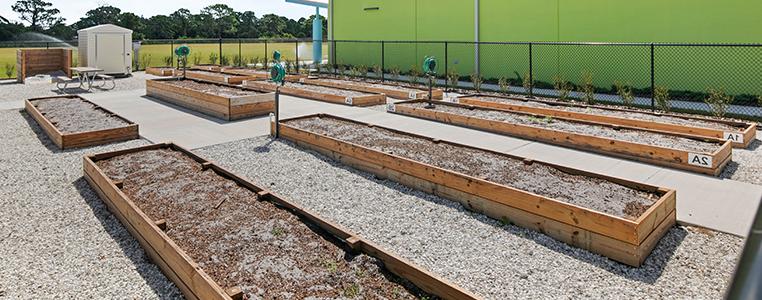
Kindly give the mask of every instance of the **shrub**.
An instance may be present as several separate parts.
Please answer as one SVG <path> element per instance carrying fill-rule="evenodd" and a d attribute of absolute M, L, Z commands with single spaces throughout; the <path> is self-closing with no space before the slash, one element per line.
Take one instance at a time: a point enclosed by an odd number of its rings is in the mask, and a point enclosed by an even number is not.
<path fill-rule="evenodd" d="M 244 61 L 240 55 L 237 54 L 233 56 L 233 65 L 238 66 L 239 66 L 243 65 L 243 61 Z"/>
<path fill-rule="evenodd" d="M 393 81 L 399 81 L 401 72 L 400 68 L 398 66 L 394 66 L 390 69 L 390 73 Z"/>
<path fill-rule="evenodd" d="M 711 111 L 714 116 L 720 118 L 724 117 L 727 112 L 728 108 L 733 101 L 734 97 L 726 94 L 723 88 L 718 89 L 709 89 L 708 92 L 709 96 L 706 98 L 705 103 L 709 105 Z"/>
<path fill-rule="evenodd" d="M 412 85 L 416 85 L 420 82 L 419 81 L 421 75 L 421 72 L 418 70 L 416 65 L 413 65 L 411 68 L 409 79 L 410 84 Z"/>
<path fill-rule="evenodd" d="M 5 66 L 5 74 L 7 78 L 12 78 L 15 72 L 15 64 L 11 63 L 6 63 Z"/>
<path fill-rule="evenodd" d="M 656 86 L 653 92 L 653 98 L 657 107 L 665 112 L 669 112 L 671 108 L 669 91 L 666 87 L 660 86 Z"/>
<path fill-rule="evenodd" d="M 169 66 L 173 65 L 174 56 L 165 56 L 162 61 L 165 66 Z"/>
<path fill-rule="evenodd" d="M 254 65 L 254 69 L 257 69 L 260 62 L 260 57 L 258 56 L 251 58 L 250 63 Z M 261 62 L 264 64 L 264 61 Z"/>
<path fill-rule="evenodd" d="M 567 81 L 561 76 L 560 75 L 556 75 L 553 79 L 554 81 L 553 85 L 555 90 L 557 91 L 559 100 L 563 101 L 567 101 L 571 92 L 572 88 L 571 84 Z"/>
<path fill-rule="evenodd" d="M 367 66 L 363 65 L 359 65 L 357 68 L 357 70 L 359 77 L 363 80 L 365 80 L 367 76 L 368 69 Z"/>
<path fill-rule="evenodd" d="M 225 66 L 231 65 L 230 64 L 230 57 L 228 56 L 222 56 L 218 59 L 220 60 L 220 65 Z"/>
<path fill-rule="evenodd" d="M 381 79 L 383 76 L 383 71 L 381 66 L 379 65 L 373 65 L 372 69 L 377 78 Z"/>
<path fill-rule="evenodd" d="M 477 93 L 480 93 L 482 84 L 483 83 L 483 79 L 480 75 L 476 73 L 472 73 L 470 76 L 471 81 L 473 86 Z"/>
<path fill-rule="evenodd" d="M 619 81 L 615 81 L 614 83 L 617 95 L 618 95 L 626 106 L 632 106 L 634 102 L 634 97 L 632 89 L 630 86 Z"/>
<path fill-rule="evenodd" d="M 150 66 L 152 59 L 151 54 L 149 54 L 145 53 L 141 55 L 140 60 L 139 59 L 141 69 L 145 70 L 146 68 Z"/>
<path fill-rule="evenodd" d="M 582 100 L 589 104 L 595 104 L 595 88 L 593 84 L 593 76 L 591 72 L 583 71 L 581 75 L 582 84 L 579 91 L 583 93 Z"/>
<path fill-rule="evenodd" d="M 199 65 L 201 62 L 201 57 L 198 53 L 191 55 L 191 59 L 192 65 Z"/>
<path fill-rule="evenodd" d="M 499 79 L 498 84 L 501 92 L 506 93 L 508 92 L 510 88 L 509 81 L 507 77 L 504 76 Z"/>
<path fill-rule="evenodd" d="M 212 54 L 211 52 L 208 58 L 210 64 L 217 64 L 219 57 L 216 53 L 212 52 Z"/>
<path fill-rule="evenodd" d="M 761 95 L 757 97 L 757 102 L 758 106 L 761 106 L 762 108 L 762 95 Z"/>
<path fill-rule="evenodd" d="M 342 64 L 339 64 L 338 67 L 338 71 L 339 75 L 343 77 L 345 79 L 347 79 L 347 66 Z"/>
<path fill-rule="evenodd" d="M 446 76 L 446 82 L 448 89 L 457 89 L 460 77 L 455 68 L 451 69 Z"/>
<path fill-rule="evenodd" d="M 531 75 L 529 72 L 526 72 L 522 80 L 522 85 L 526 94 L 528 94 L 532 86 L 532 82 Z"/>

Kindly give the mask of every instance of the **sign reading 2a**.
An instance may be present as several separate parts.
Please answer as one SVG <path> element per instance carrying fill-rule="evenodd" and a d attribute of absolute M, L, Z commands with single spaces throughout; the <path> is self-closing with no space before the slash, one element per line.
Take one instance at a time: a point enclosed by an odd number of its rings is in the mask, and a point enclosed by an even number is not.
<path fill-rule="evenodd" d="M 711 156 L 701 154 L 689 153 L 688 156 L 688 164 L 702 167 L 711 168 L 713 165 L 713 160 Z"/>

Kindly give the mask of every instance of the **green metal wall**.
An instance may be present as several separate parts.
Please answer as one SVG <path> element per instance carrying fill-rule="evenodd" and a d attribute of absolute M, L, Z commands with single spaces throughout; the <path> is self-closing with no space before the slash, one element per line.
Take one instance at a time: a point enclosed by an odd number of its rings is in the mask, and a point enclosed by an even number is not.
<path fill-rule="evenodd" d="M 762 43 L 762 30 L 760 24 L 762 1 L 736 0 L 714 1 L 702 0 L 480 0 L 480 40 L 484 42 L 497 41 L 623 42 L 714 43 Z M 474 0 L 333 0 L 333 37 L 338 40 L 361 40 L 474 41 Z M 762 90 L 748 90 L 762 75 L 762 60 L 758 56 L 759 50 L 738 49 L 676 48 L 658 48 L 655 54 L 657 85 L 666 85 L 673 89 L 705 90 L 710 87 L 724 87 L 730 92 L 762 93 Z M 646 47 L 602 46 L 596 47 L 541 46 L 534 49 L 535 78 L 548 82 L 558 74 L 576 83 L 583 71 L 592 73 L 597 86 L 608 87 L 617 79 L 642 87 L 650 85 L 650 50 Z M 523 45 L 510 46 L 482 45 L 480 49 L 480 68 L 484 78 L 521 75 L 528 71 L 528 47 Z M 391 43 L 386 46 L 385 65 L 407 69 L 426 55 L 445 56 L 441 44 L 415 46 Z M 359 45 L 340 42 L 336 52 L 338 63 L 374 65 L 379 63 L 380 51 L 378 44 Z M 450 44 L 448 66 L 465 75 L 474 71 L 474 44 Z M 723 78 L 737 77 L 739 69 L 746 73 L 749 85 L 737 81 L 723 83 Z"/>

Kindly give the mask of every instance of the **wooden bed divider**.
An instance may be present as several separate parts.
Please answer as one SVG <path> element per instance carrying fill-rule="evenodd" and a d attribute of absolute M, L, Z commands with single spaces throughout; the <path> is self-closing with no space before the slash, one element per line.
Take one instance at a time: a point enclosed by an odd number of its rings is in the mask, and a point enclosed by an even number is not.
<path fill-rule="evenodd" d="M 186 78 L 229 84 L 234 85 L 238 85 L 242 84 L 246 80 L 255 80 L 258 78 L 256 76 L 246 75 L 237 75 L 221 73 L 217 72 L 205 71 L 199 71 L 189 70 L 185 72 Z M 179 77 L 183 75 L 182 70 L 180 70 L 175 72 L 175 76 Z"/>
<path fill-rule="evenodd" d="M 430 120 L 492 132 L 593 152 L 684 170 L 716 176 L 720 175 L 724 167 L 731 161 L 732 142 L 720 139 L 694 136 L 626 126 L 622 126 L 560 117 L 555 118 L 563 121 L 623 129 L 627 129 L 664 134 L 718 144 L 717 150 L 712 153 L 699 153 L 608 138 L 585 134 L 574 133 L 534 126 L 497 121 L 432 110 L 413 108 L 404 104 L 426 102 L 421 100 L 399 102 L 395 104 L 388 104 L 387 112 Z M 509 113 L 536 116 L 530 113 L 493 108 L 477 107 L 478 109 L 500 111 Z M 439 102 L 435 104 L 469 109 L 475 107 L 466 105 L 447 102 Z"/>
<path fill-rule="evenodd" d="M 388 87 L 371 86 L 367 85 L 362 82 L 346 80 L 334 79 L 329 80 L 323 79 L 317 79 L 303 78 L 298 82 L 309 84 L 335 88 L 372 93 L 381 93 L 385 94 L 389 97 L 397 99 L 428 99 L 428 91 L 415 88 L 402 86 L 396 87 L 392 85 L 388 85 Z M 432 90 L 432 99 L 439 100 L 443 100 L 444 90 L 436 88 Z M 401 90 L 398 88 L 403 88 L 410 91 Z M 380 83 L 373 83 L 376 84 L 386 84 Z"/>
<path fill-rule="evenodd" d="M 280 124 L 280 137 L 291 141 L 302 147 L 314 150 L 347 165 L 428 193 L 434 194 L 461 203 L 464 207 L 498 220 L 509 220 L 516 225 L 543 233 L 565 243 L 594 252 L 631 266 L 640 266 L 667 231 L 676 224 L 676 191 L 537 161 L 527 162 L 542 164 L 570 174 L 586 176 L 601 179 L 636 189 L 659 194 L 660 198 L 635 221 L 577 206 L 500 184 L 365 147 L 287 125 L 290 121 L 316 117 L 333 118 L 362 125 L 380 128 L 404 135 L 464 148 L 477 149 L 512 159 L 526 160 L 524 158 L 413 134 L 329 115 L 320 114 L 282 120 Z M 276 125 L 271 121 L 271 130 Z"/>
<path fill-rule="evenodd" d="M 46 74 L 58 71 L 64 72 L 67 77 L 71 77 L 72 53 L 72 49 L 60 48 L 53 49 L 17 49 L 16 62 L 17 82 L 24 83 L 25 78 L 41 74 Z"/>
<path fill-rule="evenodd" d="M 226 67 L 221 69 L 220 73 L 233 75 L 246 76 L 251 77 L 251 80 L 267 80 L 270 78 L 270 74 L 268 71 L 262 70 L 251 69 L 235 67 Z M 297 82 L 301 79 L 306 77 L 305 75 L 287 74 L 284 80 L 291 82 Z"/>
<path fill-rule="evenodd" d="M 175 71 L 175 67 L 170 67 L 166 66 L 168 67 L 150 67 L 146 68 L 145 73 L 157 76 L 164 76 L 162 77 L 170 76 L 174 76 Z"/>
<path fill-rule="evenodd" d="M 86 147 L 130 140 L 139 138 L 139 127 L 138 125 L 108 110 L 77 95 L 58 96 L 33 98 L 25 100 L 25 111 L 37 122 L 53 143 L 63 150 L 68 149 Z M 95 110 L 101 110 L 109 114 L 113 117 L 118 118 L 129 124 L 127 126 L 115 128 L 73 133 L 63 133 L 39 111 L 32 102 L 39 100 L 49 99 L 62 98 L 78 99 L 89 104 L 93 105 Z"/>
<path fill-rule="evenodd" d="M 167 78 L 163 79 L 154 79 L 146 80 L 146 95 L 152 97 L 218 118 L 230 121 L 270 114 L 274 109 L 274 93 L 253 89 L 249 89 L 217 82 L 210 82 L 201 80 L 185 79 L 202 83 L 215 85 L 261 93 L 256 95 L 236 96 L 231 97 L 218 95 L 172 85 L 165 83 L 165 82 L 178 80 L 178 78 Z"/>
<path fill-rule="evenodd" d="M 291 212 L 305 222 L 311 224 L 343 242 L 350 248 L 374 257 L 382 261 L 386 269 L 400 277 L 408 280 L 423 290 L 446 299 L 478 299 L 477 296 L 427 271 L 332 222 L 303 207 L 268 190 L 259 187 L 228 170 L 208 161 L 177 145 L 164 143 L 111 152 L 85 156 L 83 165 L 85 178 L 106 204 L 109 209 L 138 241 L 152 260 L 158 265 L 164 274 L 178 286 L 187 299 L 223 299 L 230 300 L 240 294 L 240 290 L 235 288 L 225 291 L 163 231 L 157 221 L 151 219 L 97 166 L 96 162 L 125 154 L 158 149 L 169 149 L 181 152 L 220 175 L 256 193 L 265 201 L 269 201 Z"/>
<path fill-rule="evenodd" d="M 494 108 L 571 119 L 582 120 L 621 126 L 627 126 L 672 133 L 676 133 L 728 140 L 732 142 L 733 147 L 740 148 L 747 148 L 756 138 L 757 128 L 756 124 L 689 116 L 653 112 L 596 105 L 589 105 L 573 103 L 565 103 L 547 100 L 475 94 L 452 98 L 450 102 L 481 107 Z M 583 113 L 550 108 L 543 108 L 484 100 L 479 99 L 483 97 L 501 98 L 519 101 L 541 103 L 556 107 L 567 107 L 592 108 L 612 111 L 636 113 L 657 116 L 664 116 L 712 122 L 738 127 L 738 130 L 728 131 L 712 128 L 673 124 L 622 117 L 600 115 L 593 113 Z"/>
<path fill-rule="evenodd" d="M 280 87 L 280 92 L 284 94 L 303 98 L 316 100 L 338 104 L 342 104 L 352 106 L 357 106 L 361 107 L 386 104 L 386 94 L 369 94 L 361 96 L 348 97 L 335 94 L 317 92 L 301 89 L 297 87 L 289 87 L 288 84 L 286 86 Z M 243 86 L 253 88 L 260 90 L 275 91 L 275 86 L 269 82 L 257 81 L 244 81 Z"/>

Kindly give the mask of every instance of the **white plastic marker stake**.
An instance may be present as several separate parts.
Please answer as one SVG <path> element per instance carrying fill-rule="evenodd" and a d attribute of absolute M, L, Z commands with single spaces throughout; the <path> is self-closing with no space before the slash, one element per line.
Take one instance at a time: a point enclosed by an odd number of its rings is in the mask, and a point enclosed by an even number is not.
<path fill-rule="evenodd" d="M 345 103 L 348 105 L 352 105 L 353 103 L 353 97 L 346 97 L 345 99 Z"/>
<path fill-rule="evenodd" d="M 744 143 L 744 138 L 742 134 L 734 132 L 724 132 L 723 137 L 726 140 L 728 140 L 734 143 Z"/>
<path fill-rule="evenodd" d="M 388 103 L 387 106 L 387 111 L 390 112 L 396 112 L 396 104 L 394 103 Z"/>
<path fill-rule="evenodd" d="M 408 97 L 409 99 L 413 99 L 414 100 L 418 98 L 418 92 L 416 91 L 410 91 Z"/>
<path fill-rule="evenodd" d="M 688 153 L 688 163 L 691 165 L 708 168 L 712 168 L 713 164 L 713 160 L 711 156 L 705 155 L 704 154 Z"/>

